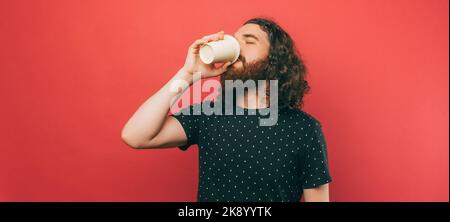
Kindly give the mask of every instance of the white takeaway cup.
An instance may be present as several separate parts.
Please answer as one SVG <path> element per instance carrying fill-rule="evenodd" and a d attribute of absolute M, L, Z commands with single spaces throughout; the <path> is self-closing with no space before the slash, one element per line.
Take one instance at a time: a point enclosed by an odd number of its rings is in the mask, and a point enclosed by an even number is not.
<path fill-rule="evenodd" d="M 238 41 L 233 36 L 225 34 L 224 39 L 207 43 L 201 47 L 199 53 L 201 61 L 206 64 L 217 63 L 223 63 L 230 62 L 234 63 L 238 59 L 240 52 L 240 46 Z"/>

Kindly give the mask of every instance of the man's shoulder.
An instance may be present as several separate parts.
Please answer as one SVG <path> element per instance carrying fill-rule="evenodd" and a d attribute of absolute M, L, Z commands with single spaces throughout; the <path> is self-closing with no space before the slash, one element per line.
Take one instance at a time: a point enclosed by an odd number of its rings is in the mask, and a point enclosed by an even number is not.
<path fill-rule="evenodd" d="M 321 123 L 316 117 L 309 113 L 301 109 L 290 109 L 284 111 L 285 116 L 291 120 L 295 121 L 299 121 L 303 123 L 304 124 L 311 126 L 317 126 L 321 127 L 322 125 Z"/>

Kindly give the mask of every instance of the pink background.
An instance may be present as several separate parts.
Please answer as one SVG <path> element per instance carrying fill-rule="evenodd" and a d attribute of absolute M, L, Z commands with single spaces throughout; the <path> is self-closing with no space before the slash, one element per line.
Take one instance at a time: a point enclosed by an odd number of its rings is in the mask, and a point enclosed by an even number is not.
<path fill-rule="evenodd" d="M 449 201 L 449 195 L 449 61 L 449 2 L 445 0 L 376 0 L 238 1 L 153 1 L 97 0 L 93 1 L 25 0 L 10 1 L 0 0 L 0 119 L 0 201 L 195 201 L 198 179 L 197 147 L 184 152 L 177 149 L 133 150 L 121 141 L 120 134 L 122 127 L 138 106 L 154 93 L 182 66 L 189 44 L 201 36 L 222 30 L 232 35 L 246 19 L 256 16 L 269 16 L 279 22 L 293 37 L 309 68 L 308 79 L 312 88 L 305 101 L 305 110 L 321 121 L 328 146 L 330 169 L 334 180 L 331 187 L 331 201 Z"/>

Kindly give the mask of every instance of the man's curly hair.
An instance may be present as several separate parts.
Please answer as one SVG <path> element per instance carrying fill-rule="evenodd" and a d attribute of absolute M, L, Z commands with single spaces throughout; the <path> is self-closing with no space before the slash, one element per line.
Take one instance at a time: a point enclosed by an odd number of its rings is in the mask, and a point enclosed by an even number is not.
<path fill-rule="evenodd" d="M 279 87 L 278 98 L 278 105 L 280 109 L 288 108 L 291 109 L 302 109 L 304 96 L 310 89 L 308 83 L 305 79 L 307 71 L 305 65 L 296 49 L 293 41 L 289 34 L 285 31 L 276 23 L 272 20 L 265 18 L 252 18 L 243 24 L 258 24 L 262 30 L 267 33 L 270 45 L 268 60 L 268 69 L 266 75 L 266 80 L 278 80 Z"/>

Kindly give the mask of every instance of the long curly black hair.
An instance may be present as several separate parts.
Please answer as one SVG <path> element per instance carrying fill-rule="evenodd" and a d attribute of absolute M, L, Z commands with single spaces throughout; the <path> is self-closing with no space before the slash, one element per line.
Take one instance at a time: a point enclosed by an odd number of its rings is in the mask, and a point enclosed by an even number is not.
<path fill-rule="evenodd" d="M 290 35 L 285 31 L 275 22 L 271 19 L 258 17 L 259 18 L 253 18 L 245 22 L 244 24 L 255 24 L 259 25 L 261 29 L 267 33 L 270 45 L 268 60 L 268 68 L 266 76 L 266 80 L 278 80 L 279 87 L 278 98 L 278 105 L 280 109 L 302 109 L 303 105 L 303 96 L 310 91 L 310 87 L 305 79 L 307 71 L 306 67 L 298 52 Z"/>

